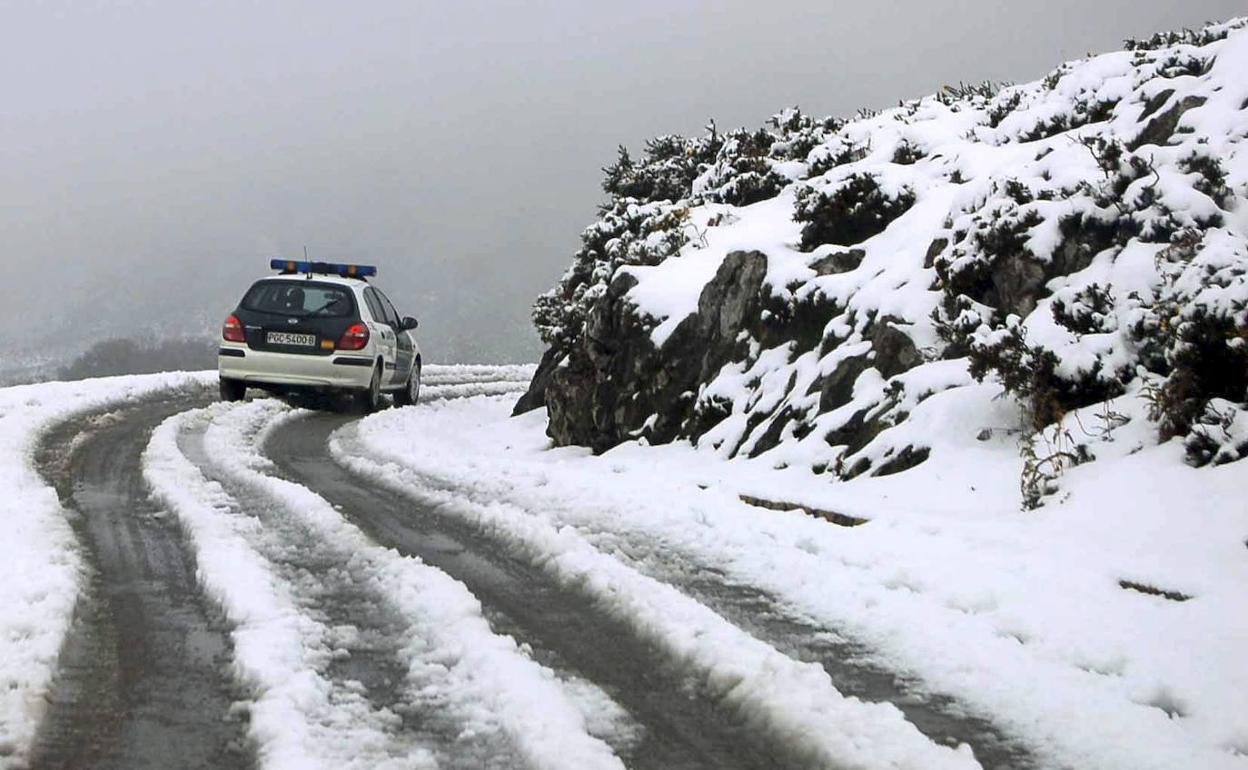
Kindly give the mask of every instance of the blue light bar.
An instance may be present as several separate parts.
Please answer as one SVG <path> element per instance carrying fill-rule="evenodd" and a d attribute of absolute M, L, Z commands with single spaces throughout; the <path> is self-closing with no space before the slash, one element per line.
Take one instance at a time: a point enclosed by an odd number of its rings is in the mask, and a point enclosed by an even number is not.
<path fill-rule="evenodd" d="M 350 278 L 365 278 L 374 276 L 378 273 L 376 266 L 276 259 L 271 259 L 270 268 L 282 273 L 333 274 Z"/>

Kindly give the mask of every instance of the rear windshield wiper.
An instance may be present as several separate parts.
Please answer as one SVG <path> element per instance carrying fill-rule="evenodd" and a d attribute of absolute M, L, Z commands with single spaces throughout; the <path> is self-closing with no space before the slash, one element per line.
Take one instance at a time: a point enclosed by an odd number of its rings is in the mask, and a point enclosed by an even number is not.
<path fill-rule="evenodd" d="M 330 301 L 321 307 L 309 312 L 304 315 L 308 317 L 316 315 L 342 302 L 342 298 L 337 298 Z"/>

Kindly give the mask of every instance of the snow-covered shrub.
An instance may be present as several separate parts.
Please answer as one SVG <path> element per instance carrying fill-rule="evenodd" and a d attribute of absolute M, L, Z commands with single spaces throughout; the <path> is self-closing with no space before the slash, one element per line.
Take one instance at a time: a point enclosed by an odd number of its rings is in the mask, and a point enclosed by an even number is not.
<path fill-rule="evenodd" d="M 813 149 L 807 156 L 808 169 L 810 177 L 819 177 L 837 167 L 860 161 L 866 157 L 869 151 L 869 146 L 838 135 L 828 142 Z"/>
<path fill-rule="evenodd" d="M 1118 326 L 1117 317 L 1114 313 L 1114 300 L 1109 290 L 1096 282 L 1079 290 L 1056 296 L 1051 305 L 1054 322 L 1077 335 L 1115 332 Z"/>
<path fill-rule="evenodd" d="M 780 161 L 806 161 L 811 152 L 822 145 L 844 127 L 845 121 L 834 117 L 816 118 L 805 114 L 798 108 L 794 107 L 772 116 L 769 122 L 776 137 L 770 146 L 769 156 Z"/>
<path fill-rule="evenodd" d="M 912 165 L 927 156 L 926 152 L 914 143 L 904 139 L 898 143 L 894 151 L 892 161 L 897 164 L 902 165 Z"/>
<path fill-rule="evenodd" d="M 1204 47 L 1216 42 L 1224 40 L 1234 30 L 1243 28 L 1248 23 L 1247 19 L 1235 19 L 1225 23 L 1208 25 L 1196 30 L 1185 28 L 1179 31 L 1158 32 L 1146 39 L 1127 38 L 1124 42 L 1124 48 L 1129 51 L 1151 51 L 1178 46 Z"/>
<path fill-rule="evenodd" d="M 710 162 L 719 150 L 718 137 L 713 134 L 700 140 L 673 135 L 666 135 L 647 140 L 644 160 L 640 163 L 634 162 L 626 148 L 620 146 L 616 162 L 604 169 L 603 190 L 612 196 L 612 201 L 632 199 L 642 202 L 663 201 L 676 202 L 687 197 L 693 181 L 701 172 L 703 165 Z"/>
<path fill-rule="evenodd" d="M 793 219 L 804 224 L 801 235 L 801 249 L 810 251 L 824 244 L 853 245 L 881 232 L 914 204 L 915 196 L 911 190 L 904 188 L 893 194 L 886 192 L 873 174 L 853 174 L 838 184 L 826 189 L 808 185 L 798 187 Z"/>
<path fill-rule="evenodd" d="M 1113 100 L 1081 100 L 1070 104 L 1067 111 L 1042 118 L 1019 135 L 1019 141 L 1025 143 L 1046 139 L 1082 126 L 1107 120 L 1118 103 Z"/>
<path fill-rule="evenodd" d="M 691 138 L 668 134 L 647 140 L 642 158 L 635 161 L 628 149 L 620 146 L 615 162 L 603 169 L 602 189 L 610 198 L 599 208 L 600 219 L 581 233 L 582 247 L 557 285 L 536 300 L 531 317 L 544 343 L 567 350 L 579 340 L 591 305 L 602 297 L 614 272 L 622 266 L 655 265 L 676 254 L 692 239 L 700 241 L 698 230 L 688 221 L 689 207 L 714 202 L 740 207 L 776 196 L 792 180 L 776 167 L 787 163 L 789 173 L 805 176 L 805 157 L 845 123 L 832 118 L 814 119 L 793 108 L 773 116 L 767 127 L 754 131 L 738 129 L 722 134 L 712 121 L 702 136 Z M 708 220 L 708 226 L 725 220 L 723 215 Z"/>
<path fill-rule="evenodd" d="M 744 206 L 774 197 L 794 179 L 808 175 L 807 156 L 844 123 L 830 118 L 818 120 L 804 114 L 796 107 L 772 116 L 768 126 L 754 131 L 736 129 L 723 134 L 715 159 L 692 184 L 692 195 L 706 202 Z"/>
<path fill-rule="evenodd" d="M 604 292 L 616 269 L 625 265 L 654 265 L 677 253 L 688 240 L 689 233 L 685 226 L 688 216 L 688 208 L 665 202 L 640 203 L 631 197 L 615 201 L 611 209 L 603 211 L 600 220 L 581 233 L 582 247 L 556 287 L 538 298 L 533 308 L 533 320 L 538 333 L 546 344 L 567 347 L 579 339 L 589 308 Z"/>
<path fill-rule="evenodd" d="M 1157 260 L 1163 283 L 1155 302 L 1142 312 L 1131 331 L 1164 377 L 1150 392 L 1151 415 L 1159 422 L 1163 438 L 1187 434 L 1216 400 L 1248 405 L 1248 242 L 1243 235 L 1234 235 L 1224 230 L 1213 230 L 1206 234 L 1193 232 L 1158 254 Z"/>
<path fill-rule="evenodd" d="M 1123 371 L 1107 370 L 1103 358 L 1094 358 L 1088 370 L 1064 367 L 1058 353 L 1044 345 L 1028 342 L 1025 328 L 1017 316 L 1010 316 L 1003 328 L 986 331 L 983 326 L 971 343 L 968 366 L 973 377 L 982 382 L 990 373 L 1022 404 L 1031 430 L 1038 431 L 1058 421 L 1071 410 L 1103 401 L 1122 392 Z"/>
<path fill-rule="evenodd" d="M 1248 457 L 1248 411 L 1241 406 L 1224 399 L 1211 399 L 1196 419 L 1184 442 L 1188 459 L 1193 465 L 1222 464 Z"/>
<path fill-rule="evenodd" d="M 1209 63 L 1207 59 L 1188 51 L 1177 51 L 1157 60 L 1155 64 L 1157 75 L 1162 78 L 1175 78 L 1189 76 L 1198 76 L 1205 71 Z M 1141 57 L 1142 61 L 1147 59 Z"/>
<path fill-rule="evenodd" d="M 988 110 L 988 125 L 992 128 L 998 128 L 1005 119 L 1020 107 L 1025 93 L 1023 89 L 1011 88 L 1000 93 L 992 101 Z"/>
<path fill-rule="evenodd" d="M 1191 154 L 1178 160 L 1178 168 L 1186 174 L 1193 175 L 1192 187 L 1210 198 L 1219 207 L 1225 209 L 1231 207 L 1232 193 L 1227 183 L 1227 173 L 1219 157 L 1211 152 L 1207 144 L 1198 144 Z"/>
<path fill-rule="evenodd" d="M 789 181 L 773 170 L 770 155 L 775 136 L 765 130 L 751 131 L 737 129 L 724 135 L 722 144 L 713 163 L 693 184 L 693 193 L 708 201 L 743 206 L 774 197 Z"/>
<path fill-rule="evenodd" d="M 979 106 L 994 99 L 999 92 L 1010 84 L 988 80 L 977 83 L 970 83 L 960 82 L 955 85 L 946 85 L 933 98 L 939 103 L 955 109 L 960 109 L 966 106 Z M 911 105 L 916 105 L 920 102 L 914 101 Z"/>
<path fill-rule="evenodd" d="M 1031 231 L 1043 222 L 1042 208 L 1031 191 L 1015 178 L 993 183 L 986 200 L 973 202 L 968 212 L 953 222 L 951 245 L 934 259 L 934 266 L 947 299 L 946 308 L 958 305 L 957 297 L 961 295 L 974 304 L 997 310 L 1000 318 L 1013 313 L 1025 316 L 1034 306 L 1035 294 L 1044 277 L 1043 263 L 1047 256 L 1034 253 L 1031 244 Z"/>

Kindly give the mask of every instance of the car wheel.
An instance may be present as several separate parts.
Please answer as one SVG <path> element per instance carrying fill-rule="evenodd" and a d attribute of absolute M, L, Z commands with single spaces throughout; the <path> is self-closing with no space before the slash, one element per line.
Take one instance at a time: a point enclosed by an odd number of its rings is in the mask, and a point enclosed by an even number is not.
<path fill-rule="evenodd" d="M 244 382 L 237 380 L 221 378 L 219 382 L 219 391 L 221 400 L 227 402 L 235 402 L 240 401 L 244 398 L 246 390 L 246 386 Z"/>
<path fill-rule="evenodd" d="M 395 395 L 396 404 L 400 406 L 410 406 L 418 403 L 421 384 L 421 371 L 419 365 L 413 367 L 407 383 L 403 390 L 399 392 Z"/>
<path fill-rule="evenodd" d="M 355 393 L 355 403 L 356 411 L 362 414 L 370 414 L 378 410 L 381 398 L 381 366 L 376 366 L 373 370 L 372 378 L 367 389 Z"/>

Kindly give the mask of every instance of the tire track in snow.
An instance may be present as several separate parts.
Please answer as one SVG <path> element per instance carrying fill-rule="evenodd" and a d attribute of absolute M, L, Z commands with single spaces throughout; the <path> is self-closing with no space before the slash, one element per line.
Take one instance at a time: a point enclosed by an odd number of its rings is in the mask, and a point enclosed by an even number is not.
<path fill-rule="evenodd" d="M 227 670 L 231 646 L 225 629 L 201 595 L 195 581 L 195 562 L 178 530 L 148 498 L 140 468 L 140 455 L 152 430 L 165 417 L 204 399 L 154 398 L 144 405 L 68 421 L 49 432 L 35 453 L 41 474 L 57 489 L 91 569 L 87 593 L 79 598 L 69 635 L 59 657 L 48 709 L 36 735 L 30 765 L 41 768 L 238 768 L 252 765 L 244 725 L 229 712 L 236 688 Z"/>
<path fill-rule="evenodd" d="M 355 439 L 353 427 L 347 427 L 329 442 L 335 459 L 360 477 L 389 488 L 417 504 L 457 518 L 497 542 L 525 562 L 538 567 L 570 591 L 580 591 L 596 600 L 598 609 L 625 626 L 669 660 L 676 661 L 697 684 L 701 694 L 776 754 L 773 761 L 806 767 L 904 768 L 979 767 L 965 745 L 955 751 L 928 740 L 891 703 L 867 703 L 839 693 L 822 667 L 795 660 L 749 634 L 667 583 L 646 576 L 619 560 L 596 549 L 571 527 L 558 527 L 521 508 L 496 499 L 477 500 L 391 460 L 370 457 Z"/>
<path fill-rule="evenodd" d="M 593 677 L 650 730 L 662 720 L 632 697 L 637 681 L 681 694 L 687 710 L 697 710 L 702 727 L 718 729 L 710 747 L 733 766 L 902 768 L 976 767 L 966 750 L 955 752 L 929 742 L 889 704 L 866 704 L 840 696 L 817 667 L 796 662 L 732 626 L 705 607 L 589 547 L 569 530 L 556 532 L 526 513 L 500 503 L 472 505 L 452 496 L 419 490 L 419 482 L 401 467 L 360 459 L 347 449 L 353 429 L 349 427 L 330 442 L 336 459 L 352 469 L 320 492 L 333 500 L 333 486 L 345 492 L 344 507 L 367 491 L 370 503 L 355 514 L 373 520 L 365 525 L 380 541 L 417 550 L 434 535 L 455 532 L 455 547 L 511 564 L 515 575 L 529 575 L 523 589 L 529 595 L 546 585 L 557 610 L 577 613 L 548 621 L 520 615 L 533 608 L 512 608 L 494 586 L 466 583 L 490 604 L 503 606 L 531 641 L 573 624 L 611 629 L 610 645 L 634 649 L 641 660 L 621 681 L 612 681 L 612 671 L 594 671 Z M 337 423 L 305 419 L 315 430 L 280 427 L 270 435 L 269 454 L 275 458 L 297 458 L 282 469 L 314 487 L 334 474 L 331 464 L 318 458 Z M 545 645 L 571 658 L 581 643 L 574 639 Z M 458 567 L 445 555 L 430 553 L 427 557 L 454 575 Z M 691 717 L 678 706 L 661 711 L 664 716 Z M 612 653 L 618 667 L 629 657 Z M 633 766 L 646 757 L 625 756 Z"/>
<path fill-rule="evenodd" d="M 285 543 L 294 543 L 283 566 L 283 554 L 259 543 L 280 566 L 302 570 L 313 564 L 312 579 L 332 584 L 344 572 L 352 573 L 341 587 L 326 586 L 330 595 L 309 596 L 308 607 L 325 614 L 329 627 L 361 627 L 358 611 L 363 598 L 392 620 L 388 627 L 361 629 L 388 647 L 383 657 L 410 665 L 400 693 L 368 693 L 370 703 L 385 708 L 393 697 L 406 720 L 396 733 L 413 733 L 422 744 L 431 745 L 441 766 L 479 768 L 524 766 L 554 768 L 623 768 L 606 745 L 588 735 L 583 716 L 549 673 L 524 656 L 511 639 L 492 634 L 474 597 L 442 572 L 374 544 L 321 499 L 302 487 L 264 475 L 259 469 L 266 463 L 253 449 L 256 430 L 285 409 L 271 401 L 218 409 L 195 449 L 185 440 L 189 455 Z M 299 587 L 299 575 L 284 575 L 284 582 Z M 347 639 L 345 651 L 355 657 Z"/>
<path fill-rule="evenodd" d="M 782 602 L 756 588 L 732 582 L 728 576 L 710 566 L 691 563 L 676 565 L 669 557 L 642 569 L 648 574 L 681 588 L 737 625 L 795 659 L 821 665 L 840 692 L 871 702 L 891 702 L 926 736 L 946 745 L 965 743 L 973 747 L 977 759 L 984 767 L 1023 770 L 1037 766 L 1034 758 L 1025 748 L 1003 736 L 989 721 L 966 713 L 953 698 L 924 692 L 921 684 L 904 680 L 872 660 L 868 649 L 786 608 Z"/>
<path fill-rule="evenodd" d="M 250 679 L 262 691 L 285 679 L 307 679 L 279 697 L 293 702 L 298 714 L 288 715 L 271 725 L 269 738 L 259 740 L 281 759 L 268 765 L 294 768 L 310 761 L 327 768 L 439 768 L 433 752 L 455 744 L 461 726 L 440 724 L 405 701 L 405 681 L 410 670 L 402 658 L 401 633 L 406 625 L 371 582 L 367 566 L 354 562 L 350 552 L 320 539 L 293 515 L 220 474 L 208 457 L 204 444 L 209 422 L 203 418 L 177 432 L 176 445 L 195 472 L 202 473 L 205 485 L 221 491 L 213 513 L 251 521 L 239 529 L 244 535 L 235 545 L 247 551 L 266 581 L 275 585 L 275 614 L 289 618 L 288 628 L 258 630 L 261 637 L 289 660 L 285 669 L 265 670 L 269 663 L 260 660 Z M 473 744 L 456 747 L 464 767 L 504 768 L 513 766 L 508 748 L 487 737 Z M 237 595 L 224 598 L 226 609 L 245 600 Z M 239 626 L 246 630 L 253 622 L 242 616 Z M 230 584 L 229 575 L 218 575 L 221 582 Z M 290 716 L 307 723 L 302 729 Z M 229 560 L 217 565 L 228 571 Z"/>
<path fill-rule="evenodd" d="M 566 503 L 539 478 L 529 478 L 523 464 L 509 468 L 506 476 L 479 478 L 461 470 L 443 477 L 436 463 L 423 462 L 411 469 L 417 485 L 480 506 L 503 503 L 527 511 L 540 511 L 557 528 L 570 527 L 593 546 L 662 583 L 674 586 L 753 636 L 794 659 L 822 666 L 839 692 L 871 702 L 886 702 L 895 705 L 925 736 L 942 745 L 968 744 L 985 766 L 1018 769 L 1038 766 L 1038 758 L 1019 740 L 1011 737 L 989 718 L 970 713 L 962 703 L 892 671 L 874 655 L 872 650 L 813 620 L 773 596 L 749 584 L 732 579 L 715 565 L 713 555 L 687 548 L 665 531 L 638 525 L 632 516 L 573 516 L 557 513 Z M 383 449 L 372 458 L 380 462 L 403 462 L 403 458 Z M 371 452 L 357 442 L 356 448 L 363 455 Z"/>
<path fill-rule="evenodd" d="M 630 768 L 638 769 L 809 767 L 774 746 L 759 746 L 741 731 L 740 721 L 697 694 L 684 667 L 656 651 L 650 643 L 584 593 L 559 584 L 541 570 L 506 553 L 495 540 L 429 506 L 414 505 L 410 499 L 361 480 L 333 462 L 326 447 L 330 434 L 349 421 L 345 418 L 309 413 L 281 423 L 270 434 L 263 448 L 284 477 L 305 485 L 338 507 L 378 542 L 415 556 L 463 582 L 487 606 L 494 629 L 523 640 L 544 663 L 595 683 L 641 724 L 639 734 L 626 735 L 614 746 Z"/>
<path fill-rule="evenodd" d="M 4 754 L 10 748 L 0 739 L 0 766 L 15 761 L 22 767 L 247 767 L 254 761 L 246 730 L 246 710 L 230 707 L 239 681 L 228 673 L 230 637 L 211 602 L 205 602 L 195 581 L 195 558 L 186 550 L 183 534 L 148 498 L 137 459 L 158 417 L 210 402 L 207 388 L 178 386 L 171 393 L 143 396 L 122 407 L 112 406 L 53 425 L 32 449 L 35 469 L 56 488 L 87 569 L 72 618 L 67 618 L 64 642 L 51 668 L 47 696 L 24 759 Z M 468 367 L 467 377 L 487 390 L 521 386 L 527 367 Z M 369 682 L 365 655 L 335 659 L 334 664 Z"/>
<path fill-rule="evenodd" d="M 939 743 L 952 746 L 964 743 L 973 747 L 976 757 L 985 767 L 1024 770 L 1038 766 L 1036 757 L 1018 741 L 1011 739 L 987 719 L 970 714 L 952 697 L 927 691 L 921 682 L 902 678 L 876 661 L 868 648 L 816 622 L 761 589 L 733 580 L 728 574 L 686 552 L 674 559 L 672 543 L 657 546 L 655 540 L 637 533 L 597 532 L 578 527 L 578 531 L 597 548 L 613 555 L 647 575 L 681 590 L 739 627 L 796 660 L 821 665 L 840 692 L 870 702 L 891 702 L 925 735 Z"/>

